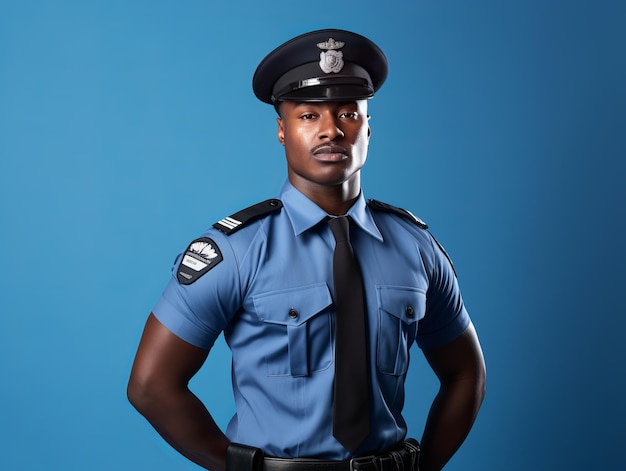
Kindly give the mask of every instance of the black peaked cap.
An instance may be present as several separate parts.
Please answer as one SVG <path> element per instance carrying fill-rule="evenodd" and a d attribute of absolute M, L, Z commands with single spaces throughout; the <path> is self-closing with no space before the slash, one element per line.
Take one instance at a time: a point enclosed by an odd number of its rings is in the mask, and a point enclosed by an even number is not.
<path fill-rule="evenodd" d="M 369 39 L 353 32 L 336 29 L 324 29 L 303 34 L 283 44 L 267 55 L 258 66 L 253 77 L 253 89 L 256 96 L 263 102 L 276 105 L 280 101 L 333 101 L 371 98 L 387 78 L 388 68 L 387 60 L 381 49 Z"/>

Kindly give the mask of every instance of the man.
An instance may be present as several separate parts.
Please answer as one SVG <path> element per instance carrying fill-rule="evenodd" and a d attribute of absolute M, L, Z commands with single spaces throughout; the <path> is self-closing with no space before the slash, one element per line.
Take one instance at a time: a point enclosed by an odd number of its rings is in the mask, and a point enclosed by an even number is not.
<path fill-rule="evenodd" d="M 381 50 L 367 38 L 342 30 L 321 30 L 299 36 L 276 49 L 259 64 L 252 83 L 256 96 L 278 110 L 278 139 L 285 149 L 288 177 L 279 198 L 260 203 L 216 223 L 180 255 L 173 268 L 173 276 L 148 319 L 133 366 L 127 392 L 131 402 L 172 446 L 201 466 L 211 470 L 346 471 L 353 469 L 415 471 L 440 470 L 455 452 L 471 428 L 485 393 L 485 367 L 477 336 L 463 304 L 451 262 L 423 223 L 409 212 L 362 196 L 359 173 L 366 160 L 370 133 L 366 102 L 383 83 L 387 74 L 387 60 Z M 222 330 L 233 355 L 232 368 L 236 413 L 224 435 L 200 400 L 187 387 Z M 401 414 L 404 404 L 404 383 L 409 361 L 409 347 L 416 341 L 442 384 L 433 403 L 421 441 L 406 440 L 406 424 Z"/>

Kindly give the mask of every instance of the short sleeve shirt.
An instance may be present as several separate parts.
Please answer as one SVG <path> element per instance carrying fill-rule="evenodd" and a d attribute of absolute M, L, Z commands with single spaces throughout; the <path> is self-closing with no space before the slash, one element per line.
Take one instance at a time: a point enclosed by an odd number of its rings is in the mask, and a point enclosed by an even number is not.
<path fill-rule="evenodd" d="M 232 375 L 236 412 L 226 431 L 229 440 L 261 448 L 270 456 L 289 458 L 347 459 L 351 455 L 332 435 L 334 360 L 334 319 L 332 257 L 335 243 L 324 211 L 287 182 L 280 195 L 283 208 L 249 224 L 229 236 L 213 228 L 202 235 L 202 241 L 219 261 L 193 282 L 185 285 L 176 278 L 177 268 L 184 258 L 184 252 L 176 259 L 172 277 L 152 312 L 170 331 L 191 344 L 209 350 L 222 331 L 232 353 Z M 368 319 L 370 364 L 372 383 L 372 432 L 356 453 L 362 455 L 385 451 L 405 438 L 407 428 L 402 413 L 404 402 L 404 383 L 409 363 L 409 349 L 414 343 L 426 350 L 446 344 L 461 334 L 470 323 L 450 261 L 429 232 L 416 224 L 395 214 L 370 208 L 362 195 L 347 213 L 355 223 L 351 229 L 351 241 L 363 274 Z"/>

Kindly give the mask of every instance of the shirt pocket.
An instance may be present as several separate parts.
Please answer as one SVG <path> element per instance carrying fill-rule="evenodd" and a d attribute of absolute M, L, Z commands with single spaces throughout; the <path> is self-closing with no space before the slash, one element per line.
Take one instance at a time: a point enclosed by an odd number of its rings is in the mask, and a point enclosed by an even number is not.
<path fill-rule="evenodd" d="M 313 372 L 328 368 L 332 362 L 332 329 L 330 311 L 332 300 L 328 286 L 324 283 L 263 293 L 253 296 L 253 301 L 258 318 L 265 326 L 266 341 L 264 347 L 264 352 L 267 374 L 271 376 L 306 376 Z"/>
<path fill-rule="evenodd" d="M 379 286 L 377 288 L 377 299 L 379 310 L 379 318 L 377 352 L 377 368 L 382 373 L 392 375 L 403 375 L 407 372 L 409 361 L 409 350 L 416 337 L 417 329 L 417 322 L 425 316 L 426 290 L 415 287 L 393 286 Z"/>

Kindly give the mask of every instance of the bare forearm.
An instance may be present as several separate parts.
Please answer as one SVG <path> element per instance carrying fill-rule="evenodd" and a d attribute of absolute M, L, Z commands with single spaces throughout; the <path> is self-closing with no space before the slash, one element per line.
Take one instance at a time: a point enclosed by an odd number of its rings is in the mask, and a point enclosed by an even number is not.
<path fill-rule="evenodd" d="M 162 394 L 148 394 L 129 391 L 129 398 L 138 411 L 148 420 L 159 434 L 172 446 L 182 454 L 199 465 L 212 471 L 223 471 L 225 467 L 226 451 L 229 441 L 216 424 L 204 405 L 195 395 L 186 389 Z"/>
<path fill-rule="evenodd" d="M 462 444 L 471 429 L 483 399 L 484 395 L 484 382 L 476 379 L 468 379 L 459 381 L 441 388 L 432 405 L 427 421 L 422 439 L 422 451 L 420 459 L 420 471 L 440 471 Z"/>

